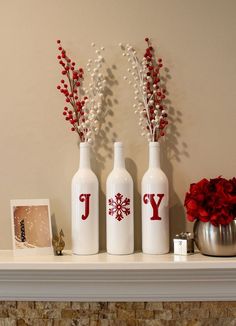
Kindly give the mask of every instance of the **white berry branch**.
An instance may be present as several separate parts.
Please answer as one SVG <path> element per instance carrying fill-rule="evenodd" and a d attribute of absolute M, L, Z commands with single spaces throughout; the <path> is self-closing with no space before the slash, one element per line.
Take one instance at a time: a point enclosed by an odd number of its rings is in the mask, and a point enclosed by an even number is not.
<path fill-rule="evenodd" d="M 145 39 L 148 46 L 142 60 L 139 59 L 135 50 L 130 44 L 123 45 L 119 44 L 123 52 L 123 56 L 128 58 L 131 68 L 128 68 L 128 71 L 131 76 L 131 79 L 124 75 L 124 79 L 127 80 L 130 85 L 132 84 L 134 89 L 134 99 L 136 103 L 133 105 L 136 114 L 139 113 L 139 124 L 142 130 L 141 135 L 147 137 L 148 141 L 158 141 L 164 134 L 164 129 L 168 123 L 167 119 L 166 106 L 164 102 L 166 95 L 166 90 L 161 84 L 160 70 L 162 67 L 162 59 L 155 59 L 153 49 L 148 38 Z"/>

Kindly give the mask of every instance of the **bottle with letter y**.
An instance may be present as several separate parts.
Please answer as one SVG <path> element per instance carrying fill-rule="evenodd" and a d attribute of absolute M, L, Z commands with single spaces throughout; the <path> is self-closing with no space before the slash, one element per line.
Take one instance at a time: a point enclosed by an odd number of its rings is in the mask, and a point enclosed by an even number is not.
<path fill-rule="evenodd" d="M 114 142 L 114 167 L 107 179 L 106 186 L 106 210 L 107 244 L 107 251 L 109 254 L 120 255 L 133 253 L 134 249 L 134 227 L 133 204 L 133 181 L 131 176 L 126 169 L 123 153 L 123 144 L 120 142 Z"/>
<path fill-rule="evenodd" d="M 168 204 L 169 200 L 168 187 L 168 180 L 160 166 L 160 146 L 158 142 L 149 142 L 149 167 L 142 179 L 142 252 L 148 254 L 165 254 L 169 252 L 169 208 Z"/>

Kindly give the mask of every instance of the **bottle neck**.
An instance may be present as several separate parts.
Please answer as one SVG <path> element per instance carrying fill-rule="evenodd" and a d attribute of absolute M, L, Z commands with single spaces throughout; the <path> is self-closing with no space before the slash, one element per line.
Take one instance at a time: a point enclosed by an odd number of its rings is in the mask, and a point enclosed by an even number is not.
<path fill-rule="evenodd" d="M 118 142 L 115 142 L 114 145 L 114 168 L 125 168 L 125 163 L 123 153 L 123 147 L 122 143 Z"/>
<path fill-rule="evenodd" d="M 79 168 L 86 169 L 90 169 L 90 145 L 87 143 L 80 143 L 80 159 Z"/>
<path fill-rule="evenodd" d="M 157 142 L 149 142 L 149 168 L 160 168 L 160 144 Z"/>

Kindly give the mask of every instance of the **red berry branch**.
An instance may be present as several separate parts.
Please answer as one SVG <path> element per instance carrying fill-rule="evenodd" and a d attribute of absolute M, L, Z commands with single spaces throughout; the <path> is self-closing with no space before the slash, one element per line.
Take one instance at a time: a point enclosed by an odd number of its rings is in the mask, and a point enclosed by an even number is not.
<path fill-rule="evenodd" d="M 60 40 L 57 41 L 59 53 L 57 58 L 62 68 L 61 73 L 65 79 L 61 79 L 60 83 L 57 88 L 65 97 L 66 106 L 64 107 L 63 114 L 65 120 L 69 122 L 71 126 L 71 131 L 77 132 L 81 142 L 92 142 L 92 134 L 98 132 L 98 118 L 101 112 L 101 99 L 104 86 L 104 79 L 102 75 L 99 71 L 103 58 L 100 54 L 100 50 L 96 50 L 97 57 L 94 61 L 96 65 L 91 76 L 91 82 L 88 90 L 83 86 L 84 76 L 84 70 L 80 67 L 76 67 L 76 63 L 72 61 L 63 47 Z M 89 58 L 88 71 L 91 71 L 91 65 L 93 61 Z"/>
<path fill-rule="evenodd" d="M 167 107 L 165 103 L 166 94 L 166 90 L 162 82 L 161 76 L 160 72 L 163 66 L 162 59 L 155 56 L 154 49 L 149 38 L 145 38 L 147 45 L 144 56 L 143 56 L 142 60 L 139 59 L 134 48 L 127 43 L 124 47 L 121 43 L 120 45 L 123 51 L 123 56 L 128 56 L 128 62 L 132 65 L 128 70 L 132 77 L 136 104 L 134 103 L 135 113 L 139 113 L 139 124 L 142 129 L 142 135 L 147 137 L 149 141 L 159 141 L 160 138 L 165 135 L 165 129 L 168 123 L 167 116 L 168 118 Z M 128 79 L 125 75 L 123 79 L 127 80 Z M 128 84 L 132 84 L 131 79 Z"/>

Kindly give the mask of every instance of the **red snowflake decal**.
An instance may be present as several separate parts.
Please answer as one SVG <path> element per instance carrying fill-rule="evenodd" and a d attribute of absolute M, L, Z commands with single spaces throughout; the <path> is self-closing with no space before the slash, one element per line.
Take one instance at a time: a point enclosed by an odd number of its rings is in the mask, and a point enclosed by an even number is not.
<path fill-rule="evenodd" d="M 119 192 L 115 195 L 115 199 L 111 198 L 108 201 L 110 207 L 111 205 L 111 208 L 109 208 L 109 215 L 114 216 L 115 214 L 115 218 L 119 221 L 120 221 L 130 214 L 130 208 L 128 207 L 126 207 L 130 205 L 130 199 L 128 198 L 124 198 L 123 200 L 123 194 L 122 196 Z"/>

